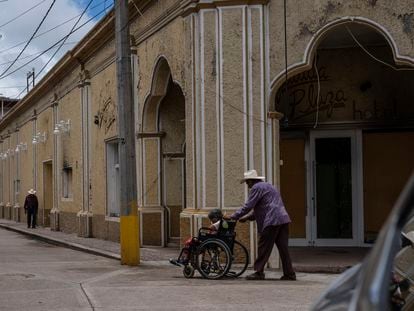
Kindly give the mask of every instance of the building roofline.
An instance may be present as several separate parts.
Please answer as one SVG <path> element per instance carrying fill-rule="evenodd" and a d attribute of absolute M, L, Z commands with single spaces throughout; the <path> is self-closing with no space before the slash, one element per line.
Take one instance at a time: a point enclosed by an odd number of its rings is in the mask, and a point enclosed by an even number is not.
<path fill-rule="evenodd" d="M 30 104 L 43 97 L 47 93 L 51 91 L 62 78 L 78 66 L 82 66 L 97 50 L 109 41 L 114 38 L 115 16 L 115 11 L 113 7 L 72 49 L 65 53 L 59 61 L 54 65 L 52 69 L 48 71 L 29 93 L 24 96 L 8 113 L 0 123 L 0 132 L 4 130 L 21 112 L 30 108 Z M 137 13 L 131 1 L 129 3 L 131 20 L 136 17 Z M 139 6 L 144 7 L 151 1 L 140 1 Z M 51 103 L 55 100 L 51 97 Z"/>

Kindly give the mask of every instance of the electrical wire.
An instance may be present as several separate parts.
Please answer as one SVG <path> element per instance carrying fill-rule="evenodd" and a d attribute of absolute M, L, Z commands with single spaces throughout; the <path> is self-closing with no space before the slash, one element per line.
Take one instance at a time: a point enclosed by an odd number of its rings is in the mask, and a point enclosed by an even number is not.
<path fill-rule="evenodd" d="M 33 39 L 35 39 L 44 35 L 66 24 L 80 16 L 80 14 L 79 14 L 47 30 L 35 36 Z M 26 43 L 27 41 L 27 40 L 16 44 L 3 50 L 0 50 L 0 54 L 1 54 L 10 50 Z M 90 10 L 91 10 L 101 5 L 104 2 L 101 2 L 91 7 Z M 108 10 L 108 7 L 106 7 L 105 11 L 105 13 L 107 8 Z"/>
<path fill-rule="evenodd" d="M 320 83 L 320 79 L 318 70 L 317 65 L 317 56 L 315 52 L 315 55 L 314 66 L 317 78 L 317 93 L 316 110 L 315 123 L 313 128 L 315 128 L 318 126 L 319 114 L 319 108 L 320 94 L 320 90 L 321 86 Z"/>
<path fill-rule="evenodd" d="M 56 1 L 57 0 L 53 0 L 46 13 L 43 17 L 41 21 L 35 30 L 31 37 L 27 43 L 17 56 L 13 62 L 8 66 L 6 70 L 5 70 L 0 74 L 0 78 L 2 78 L 7 72 L 15 63 L 19 58 L 22 54 L 33 39 L 37 32 L 40 28 L 45 20 L 49 14 Z"/>
<path fill-rule="evenodd" d="M 285 103 L 283 104 L 287 105 L 288 103 L 288 57 L 287 38 L 287 5 L 286 0 L 284 0 L 284 43 L 285 71 L 285 90 L 284 99 Z M 287 122 L 288 118 L 287 114 L 286 116 L 285 114 L 285 122 Z"/>
<path fill-rule="evenodd" d="M 47 0 L 42 0 L 42 1 L 30 8 L 23 12 L 17 16 L 4 23 L 0 25 L 0 29 L 1 28 L 16 20 L 20 17 L 24 15 L 34 9 L 40 5 Z"/>
<path fill-rule="evenodd" d="M 26 66 L 55 47 L 61 42 L 65 39 L 66 36 L 56 42 L 51 46 L 45 50 L 40 53 L 40 54 L 24 64 L 19 67 L 13 71 L 2 77 L 0 77 L 0 80 L 5 78 L 18 71 Z M 94 16 L 89 19 L 78 27 L 72 31 L 72 33 L 76 32 L 98 16 L 104 12 L 104 10 L 102 10 Z"/>
<path fill-rule="evenodd" d="M 35 56 L 43 52 L 41 51 L 39 51 L 39 52 L 21 57 L 20 56 L 19 61 Z M 80 41 L 74 41 L 70 42 L 67 42 L 63 45 L 69 45 L 78 43 Z M 8 64 L 14 62 L 12 61 L 8 61 L 6 62 L 0 63 L 0 66 Z"/>
<path fill-rule="evenodd" d="M 44 51 L 39 55 L 33 59 L 26 63 L 4 77 L 6 77 L 21 69 L 47 52 L 52 49 L 64 39 L 64 37 Z M 99 12 L 80 26 L 73 30 L 73 32 L 75 32 L 79 29 L 81 28 L 101 14 L 107 10 L 105 9 Z M 76 85 L 59 98 L 60 99 L 67 95 L 72 90 L 78 86 Z M 133 17 L 131 17 L 123 28 L 127 27 L 130 24 L 133 19 Z M 14 98 L 20 98 L 20 96 L 24 93 L 25 89 L 24 87 L 23 90 Z M 110 63 L 105 66 L 105 68 L 114 62 L 115 62 L 115 57 Z M 103 70 L 105 69 L 101 69 L 98 73 Z M 0 80 L 2 79 L 1 77 Z"/>
<path fill-rule="evenodd" d="M 142 12 L 141 12 L 135 2 L 135 0 L 132 0 L 132 2 L 135 8 L 140 15 L 143 16 Z"/>
<path fill-rule="evenodd" d="M 0 88 L 6 89 L 9 88 L 20 88 L 25 86 L 0 86 Z"/>
<path fill-rule="evenodd" d="M 37 78 L 43 71 L 47 66 L 53 59 L 56 54 L 57 54 L 64 44 L 69 37 L 72 33 L 74 29 L 78 24 L 83 16 L 86 12 L 91 4 L 94 0 L 90 0 L 89 2 L 76 22 L 73 26 L 68 34 L 64 39 L 62 42 L 49 59 L 35 76 Z"/>
<path fill-rule="evenodd" d="M 11 73 L 9 73 L 9 75 L 21 69 L 33 61 L 41 56 L 61 42 L 64 38 L 63 38 L 57 42 L 46 50 L 45 50 L 39 55 L 30 61 L 21 66 L 13 72 Z M 84 23 L 75 29 L 74 29 L 72 33 L 75 32 L 87 24 L 92 20 L 106 11 L 106 9 L 102 10 L 96 14 Z M 12 97 L 18 99 L 20 98 L 20 97 L 24 92 L 26 88 L 25 86 L 20 93 L 17 95 Z M 68 94 L 74 88 L 72 88 L 60 98 L 62 98 Z M 114 62 L 115 60 L 115 58 L 114 58 L 110 64 Z M 75 89 L 77 86 L 76 84 Z M 106 68 L 108 66 L 107 64 Z"/>
<path fill-rule="evenodd" d="M 367 50 L 357 39 L 349 28 L 348 26 L 345 26 L 348 32 L 353 39 L 362 50 L 372 58 L 378 62 L 396 71 L 413 71 L 414 69 L 414 68 L 399 68 L 387 63 L 376 57 Z"/>
<path fill-rule="evenodd" d="M 221 94 L 218 94 L 219 98 L 225 106 L 229 107 L 238 112 L 244 115 L 245 115 L 253 120 L 269 125 L 271 123 L 266 120 L 264 120 L 259 117 L 257 117 L 253 114 L 248 113 L 228 102 L 225 99 Z M 205 89 L 212 92 L 215 92 L 216 90 L 205 85 L 204 84 Z"/>

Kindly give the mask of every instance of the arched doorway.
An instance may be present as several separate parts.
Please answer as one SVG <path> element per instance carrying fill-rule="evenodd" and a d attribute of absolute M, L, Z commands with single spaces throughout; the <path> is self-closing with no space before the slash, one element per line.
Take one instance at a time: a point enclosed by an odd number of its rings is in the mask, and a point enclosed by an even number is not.
<path fill-rule="evenodd" d="M 180 214 L 185 207 L 185 186 L 186 180 L 185 175 L 185 99 L 180 86 L 173 80 L 168 62 L 165 58 L 160 58 L 155 66 L 150 94 L 148 95 L 142 110 L 142 119 L 138 135 L 139 155 L 138 162 L 139 196 L 140 200 L 142 245 L 157 246 L 178 246 L 180 234 Z"/>
<path fill-rule="evenodd" d="M 161 156 L 162 178 L 163 182 L 162 187 L 162 204 L 166 211 L 167 223 L 166 231 L 167 233 L 167 245 L 174 246 L 179 246 L 180 232 L 180 214 L 185 206 L 186 199 L 185 198 L 185 99 L 180 87 L 170 79 L 166 94 L 160 104 L 158 113 L 159 117 L 158 121 L 159 131 L 165 133 L 161 142 Z"/>
<path fill-rule="evenodd" d="M 304 64 L 291 69 L 287 83 L 280 77 L 274 95 L 275 109 L 283 113 L 285 117 L 280 121 L 281 183 L 281 191 L 286 205 L 293 219 L 292 230 L 293 244 L 321 246 L 366 246 L 373 243 L 393 204 L 414 167 L 414 143 L 414 89 L 412 85 L 414 72 L 407 62 L 402 63 L 390 38 L 378 28 L 366 22 L 343 22 L 326 27 L 314 41 Z"/>

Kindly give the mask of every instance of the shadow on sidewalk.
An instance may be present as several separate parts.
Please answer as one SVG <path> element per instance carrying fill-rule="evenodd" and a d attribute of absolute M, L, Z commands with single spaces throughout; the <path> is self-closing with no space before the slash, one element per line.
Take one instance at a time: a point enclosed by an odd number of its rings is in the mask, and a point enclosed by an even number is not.
<path fill-rule="evenodd" d="M 371 248 L 337 247 L 290 247 L 290 251 L 294 267 L 297 272 L 320 273 L 340 273 L 363 260 Z M 10 220 L 0 219 L 0 228 L 14 231 L 52 244 L 70 248 L 113 259 L 120 260 L 120 244 L 116 242 L 108 241 L 95 238 L 87 238 L 79 237 L 75 234 L 66 233 L 58 231 L 53 231 L 48 228 L 39 227 L 35 229 L 26 228 L 25 223 L 18 223 Z M 179 252 L 178 248 L 147 247 L 141 249 L 141 260 L 147 262 L 156 262 L 157 265 L 170 265 L 168 262 L 169 258 L 175 258 Z"/>

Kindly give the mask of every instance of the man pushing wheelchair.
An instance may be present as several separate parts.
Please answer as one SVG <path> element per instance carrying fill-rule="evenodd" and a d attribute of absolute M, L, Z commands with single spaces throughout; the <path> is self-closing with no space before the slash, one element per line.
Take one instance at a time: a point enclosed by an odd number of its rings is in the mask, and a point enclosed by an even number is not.
<path fill-rule="evenodd" d="M 188 240 L 177 261 L 171 260 L 173 264 L 184 265 L 184 274 L 187 278 L 186 268 L 191 269 L 191 277 L 194 273 L 194 268 L 198 270 L 204 278 L 219 278 L 230 273 L 235 276 L 241 275 L 248 266 L 248 256 L 246 248 L 235 240 L 234 221 L 244 222 L 248 220 L 255 220 L 260 237 L 258 244 L 258 255 L 254 264 L 254 273 L 245 278 L 249 280 L 265 280 L 264 268 L 276 243 L 282 263 L 283 275 L 280 280 L 296 280 L 296 275 L 293 269 L 288 247 L 289 225 L 291 221 L 283 203 L 280 193 L 273 185 L 264 181 L 265 176 L 259 176 L 255 170 L 250 170 L 244 173 L 244 177 L 241 182 L 246 183 L 249 189 L 249 195 L 245 205 L 231 215 L 222 215 L 220 210 L 215 209 L 210 212 L 209 217 L 212 224 L 209 228 L 203 228 L 209 231 L 203 235 L 203 231 L 199 231 L 199 237 Z M 235 254 L 240 252 L 234 251 L 234 246 L 241 246 L 242 254 L 246 257 L 243 261 L 242 269 L 235 273 L 231 273 L 232 262 L 235 258 Z M 217 214 L 217 218 L 212 217 Z M 228 227 L 223 229 L 223 225 Z M 232 223 L 231 228 L 228 226 Z"/>

